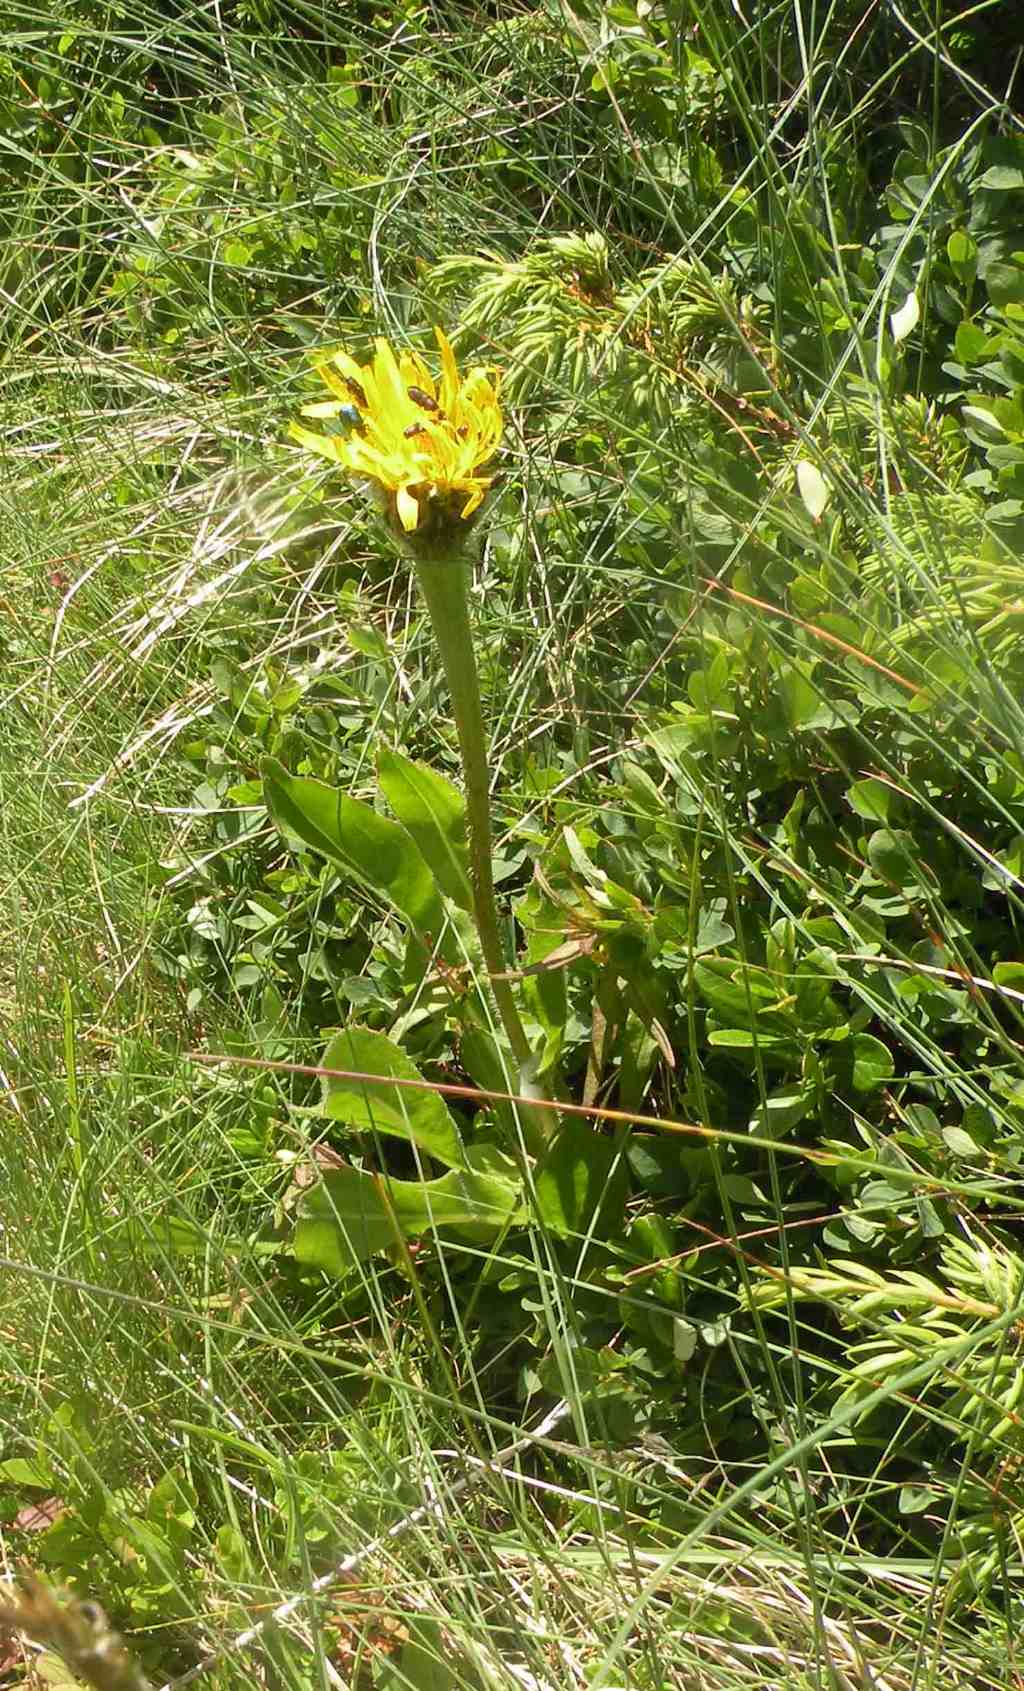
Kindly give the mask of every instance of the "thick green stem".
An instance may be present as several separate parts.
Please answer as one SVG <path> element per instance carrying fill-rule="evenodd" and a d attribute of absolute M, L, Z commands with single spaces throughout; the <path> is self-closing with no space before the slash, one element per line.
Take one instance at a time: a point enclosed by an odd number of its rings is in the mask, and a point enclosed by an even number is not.
<path fill-rule="evenodd" d="M 468 602 L 469 563 L 457 556 L 443 561 L 415 559 L 416 575 L 426 604 L 450 692 L 462 760 L 466 800 L 471 884 L 476 924 L 494 1001 L 517 1065 L 523 1068 L 531 1057 L 531 1049 L 517 1009 L 511 987 L 504 975 L 509 967 L 502 946 L 493 883 L 488 760 Z M 545 1139 L 555 1126 L 551 1110 L 541 1105 L 528 1112 Z"/>

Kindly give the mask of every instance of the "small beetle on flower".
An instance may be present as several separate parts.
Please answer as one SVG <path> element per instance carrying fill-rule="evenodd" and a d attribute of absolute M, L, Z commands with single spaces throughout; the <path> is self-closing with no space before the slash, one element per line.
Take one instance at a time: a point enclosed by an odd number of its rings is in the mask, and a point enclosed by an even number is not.
<path fill-rule="evenodd" d="M 384 507 L 394 532 L 415 550 L 429 556 L 451 556 L 472 525 L 496 477 L 489 469 L 499 448 L 503 425 L 496 370 L 476 365 L 460 376 L 450 342 L 439 327 L 436 331 L 442 370 L 437 380 L 419 355 L 408 349 L 397 353 L 385 339 L 377 339 L 373 362 L 363 367 L 342 350 L 318 367 L 318 374 L 336 397 L 304 406 L 302 416 L 312 419 L 335 419 L 349 414 L 354 403 L 358 411 L 358 427 L 348 434 L 321 435 L 296 423 L 289 430 L 294 440 L 368 482 Z"/>

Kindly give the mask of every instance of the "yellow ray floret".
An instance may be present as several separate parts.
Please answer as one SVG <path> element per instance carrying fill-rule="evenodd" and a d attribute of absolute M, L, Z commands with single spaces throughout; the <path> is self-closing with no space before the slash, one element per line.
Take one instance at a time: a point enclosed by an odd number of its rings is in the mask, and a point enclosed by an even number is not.
<path fill-rule="evenodd" d="M 294 423 L 288 432 L 302 445 L 379 487 L 402 532 L 409 536 L 442 523 L 469 524 L 491 486 L 495 475 L 486 473 L 499 447 L 503 424 L 498 395 L 498 376 L 494 370 L 476 365 L 460 376 L 450 343 L 440 328 L 436 330 L 442 369 L 437 379 L 419 356 L 408 349 L 397 353 L 385 339 L 376 340 L 373 362 L 363 367 L 341 350 L 317 370 L 335 398 L 304 407 L 304 417 L 327 418 L 358 414 L 358 425 L 350 434 L 321 435 Z"/>

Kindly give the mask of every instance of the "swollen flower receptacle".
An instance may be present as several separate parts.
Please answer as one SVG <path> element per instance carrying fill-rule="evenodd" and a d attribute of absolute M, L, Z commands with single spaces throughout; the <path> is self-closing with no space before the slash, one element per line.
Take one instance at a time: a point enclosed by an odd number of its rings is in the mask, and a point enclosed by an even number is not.
<path fill-rule="evenodd" d="M 395 492 L 375 486 L 372 495 L 382 512 L 390 534 L 400 548 L 414 559 L 427 563 L 444 563 L 462 557 L 465 546 L 485 507 L 481 504 L 467 518 L 462 515 L 463 495 L 444 492 L 426 484 L 408 489 L 417 504 L 417 520 L 412 530 L 404 527 Z"/>

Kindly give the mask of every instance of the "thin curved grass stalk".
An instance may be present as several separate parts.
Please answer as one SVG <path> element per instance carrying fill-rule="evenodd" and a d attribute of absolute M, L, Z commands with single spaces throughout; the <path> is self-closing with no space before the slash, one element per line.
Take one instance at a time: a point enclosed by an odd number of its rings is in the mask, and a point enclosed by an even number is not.
<path fill-rule="evenodd" d="M 180 1691 L 227 1656 L 242 1652 L 273 1627 L 281 1624 L 304 1605 L 352 1574 L 382 1550 L 425 1520 L 443 1517 L 452 1499 L 470 1489 L 481 1471 L 499 1473 L 514 1457 L 530 1447 L 540 1445 L 570 1412 L 572 1406 L 562 1399 L 542 1420 L 533 1431 L 525 1433 L 488 1459 L 453 1481 L 444 1492 L 418 1505 L 358 1550 L 345 1557 L 328 1571 L 314 1579 L 306 1589 L 281 1604 L 257 1624 L 234 1637 L 226 1646 L 210 1651 L 183 1673 L 162 1686 L 159 1691 Z"/>

